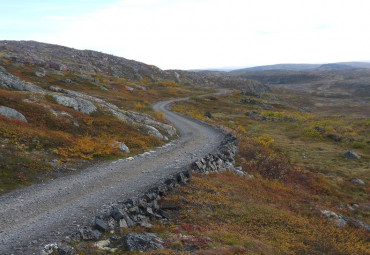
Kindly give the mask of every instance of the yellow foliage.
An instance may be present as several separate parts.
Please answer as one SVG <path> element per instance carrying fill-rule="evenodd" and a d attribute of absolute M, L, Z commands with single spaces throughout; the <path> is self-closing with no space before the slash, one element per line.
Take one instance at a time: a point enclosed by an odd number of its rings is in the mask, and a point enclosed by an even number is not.
<path fill-rule="evenodd" d="M 111 145 L 117 140 L 114 138 L 110 138 L 105 136 L 101 136 L 96 138 L 87 135 L 79 138 L 69 147 L 63 148 L 59 147 L 58 149 L 54 149 L 53 152 L 67 159 L 72 158 L 81 158 L 91 160 L 96 156 L 100 156 L 109 155 L 113 153 L 117 149 L 117 145 L 115 146 Z"/>
<path fill-rule="evenodd" d="M 161 112 L 155 112 L 154 115 L 155 118 L 160 121 L 164 121 L 165 119 L 165 114 Z"/>
<path fill-rule="evenodd" d="M 144 104 L 140 102 L 135 102 L 134 104 L 134 108 L 139 110 L 145 108 L 145 104 Z"/>
<path fill-rule="evenodd" d="M 260 136 L 256 138 L 256 141 L 266 147 L 270 147 L 274 142 L 274 140 L 270 135 L 266 134 L 267 135 Z"/>
<path fill-rule="evenodd" d="M 245 134 L 246 133 L 246 129 L 241 125 L 238 125 L 237 128 L 238 130 Z"/>

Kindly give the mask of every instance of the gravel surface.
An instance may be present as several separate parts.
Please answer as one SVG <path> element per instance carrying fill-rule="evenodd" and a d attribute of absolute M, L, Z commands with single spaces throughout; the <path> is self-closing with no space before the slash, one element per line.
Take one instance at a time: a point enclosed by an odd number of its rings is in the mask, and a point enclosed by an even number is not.
<path fill-rule="evenodd" d="M 93 166 L 77 174 L 63 177 L 44 183 L 34 185 L 8 193 L 0 197 L 0 254 L 28 254 L 40 254 L 41 247 L 46 244 L 62 240 L 69 233 L 76 230 L 79 225 L 87 225 L 95 214 L 104 204 L 136 196 L 167 177 L 172 173 L 178 172 L 182 169 L 187 167 L 198 158 L 216 149 L 224 135 L 221 131 L 196 121 L 172 112 L 165 107 L 174 100 L 169 100 L 154 104 L 154 109 L 165 113 L 167 119 L 174 124 L 180 134 L 180 138 L 173 142 L 149 152 L 126 159 L 121 159 Z"/>

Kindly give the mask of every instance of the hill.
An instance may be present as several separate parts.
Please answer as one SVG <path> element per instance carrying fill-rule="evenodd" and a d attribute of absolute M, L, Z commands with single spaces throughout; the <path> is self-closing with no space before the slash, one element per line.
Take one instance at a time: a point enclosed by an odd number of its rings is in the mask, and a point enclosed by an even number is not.
<path fill-rule="evenodd" d="M 301 71 L 324 70 L 340 70 L 347 69 L 366 68 L 370 68 L 370 63 L 366 62 L 341 62 L 337 63 L 317 64 L 279 64 L 260 66 L 251 67 L 247 68 L 237 69 L 230 71 L 233 73 L 238 73 L 258 71 L 278 70 Z"/>
<path fill-rule="evenodd" d="M 133 81 L 147 81 L 151 82 L 172 81 L 183 84 L 188 83 L 200 86 L 212 86 L 216 87 L 221 86 L 233 87 L 236 82 L 240 86 L 244 86 L 255 85 L 263 87 L 265 85 L 244 78 L 234 77 L 216 77 L 202 73 L 189 72 L 178 70 L 162 70 L 155 66 L 99 52 L 88 50 L 78 50 L 62 46 L 36 42 L 34 41 L 0 41 L 0 57 L 8 61 L 32 67 L 37 73 L 42 73 L 46 70 L 59 71 L 70 73 L 75 73 L 80 77 L 87 80 L 94 81 L 96 75 L 106 75 Z M 37 72 L 36 68 L 40 69 Z"/>
<path fill-rule="evenodd" d="M 315 70 L 307 71 L 275 70 L 255 71 L 244 71 L 232 72 L 222 75 L 226 75 L 255 80 L 264 83 L 277 86 L 277 85 L 292 89 L 305 91 L 311 93 L 316 93 L 323 96 L 347 97 L 351 96 L 366 97 L 370 96 L 370 69 L 366 68 L 358 69 L 348 65 L 335 65 L 330 64 L 326 65 L 323 65 Z"/>
<path fill-rule="evenodd" d="M 151 104 L 165 99 L 197 95 L 212 92 L 214 87 L 223 86 L 229 87 L 240 86 L 252 92 L 263 93 L 270 89 L 259 82 L 237 77 L 225 78 L 174 70 L 162 70 L 155 66 L 91 50 L 78 50 L 62 46 L 29 41 L 0 41 L 0 169 L 0 192 L 41 180 L 73 172 L 87 164 L 92 160 L 99 160 L 136 154 L 165 142 L 176 137 L 176 130 L 165 121 L 162 115 L 153 111 Z"/>

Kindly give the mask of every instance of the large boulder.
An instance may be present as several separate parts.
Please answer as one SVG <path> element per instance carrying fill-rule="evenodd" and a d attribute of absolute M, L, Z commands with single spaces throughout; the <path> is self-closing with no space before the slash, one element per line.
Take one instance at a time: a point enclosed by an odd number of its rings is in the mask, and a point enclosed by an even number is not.
<path fill-rule="evenodd" d="M 348 151 L 342 155 L 344 156 L 342 157 L 349 159 L 359 159 L 360 157 L 356 152 L 352 151 Z"/>
<path fill-rule="evenodd" d="M 74 98 L 69 96 L 61 95 L 52 95 L 58 104 L 69 107 L 72 107 L 74 110 L 88 114 L 95 112 L 97 109 L 97 107 L 90 101 L 80 98 Z"/>
<path fill-rule="evenodd" d="M 158 138 L 162 140 L 167 141 L 168 139 L 168 138 L 160 133 L 157 129 L 152 126 L 148 125 L 144 125 L 145 128 L 149 134 L 153 135 Z"/>
<path fill-rule="evenodd" d="M 8 89 L 12 89 L 16 90 L 25 91 L 40 92 L 44 91 L 43 89 L 35 85 L 28 83 L 24 82 L 17 77 L 7 72 L 4 68 L 0 66 L 0 88 Z"/>
<path fill-rule="evenodd" d="M 150 233 L 128 233 L 122 240 L 122 245 L 124 249 L 131 252 L 138 251 L 147 251 L 159 249 L 163 249 L 163 240 L 159 238 L 154 234 Z"/>
<path fill-rule="evenodd" d="M 111 145 L 113 146 L 117 146 L 117 149 L 124 152 L 129 153 L 130 153 L 130 151 L 127 145 L 121 142 L 117 141 L 116 141 Z"/>
<path fill-rule="evenodd" d="M 365 182 L 361 179 L 357 178 L 353 178 L 352 177 L 351 182 L 361 185 L 365 185 Z"/>
<path fill-rule="evenodd" d="M 27 122 L 27 120 L 24 115 L 17 111 L 11 108 L 3 106 L 0 106 L 0 115 L 10 118 L 15 119 L 21 120 L 25 122 Z"/>

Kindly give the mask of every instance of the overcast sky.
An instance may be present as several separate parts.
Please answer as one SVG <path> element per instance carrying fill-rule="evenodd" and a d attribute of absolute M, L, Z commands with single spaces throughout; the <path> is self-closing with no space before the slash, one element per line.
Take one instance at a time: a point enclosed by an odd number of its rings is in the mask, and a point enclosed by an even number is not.
<path fill-rule="evenodd" d="M 370 61 L 370 0 L 364 0 L 148 0 L 0 0 L 0 40 L 33 40 L 67 46 L 79 49 L 91 49 L 155 65 L 163 69 L 187 69 L 252 66 L 281 63 L 318 63 L 348 61 Z"/>

